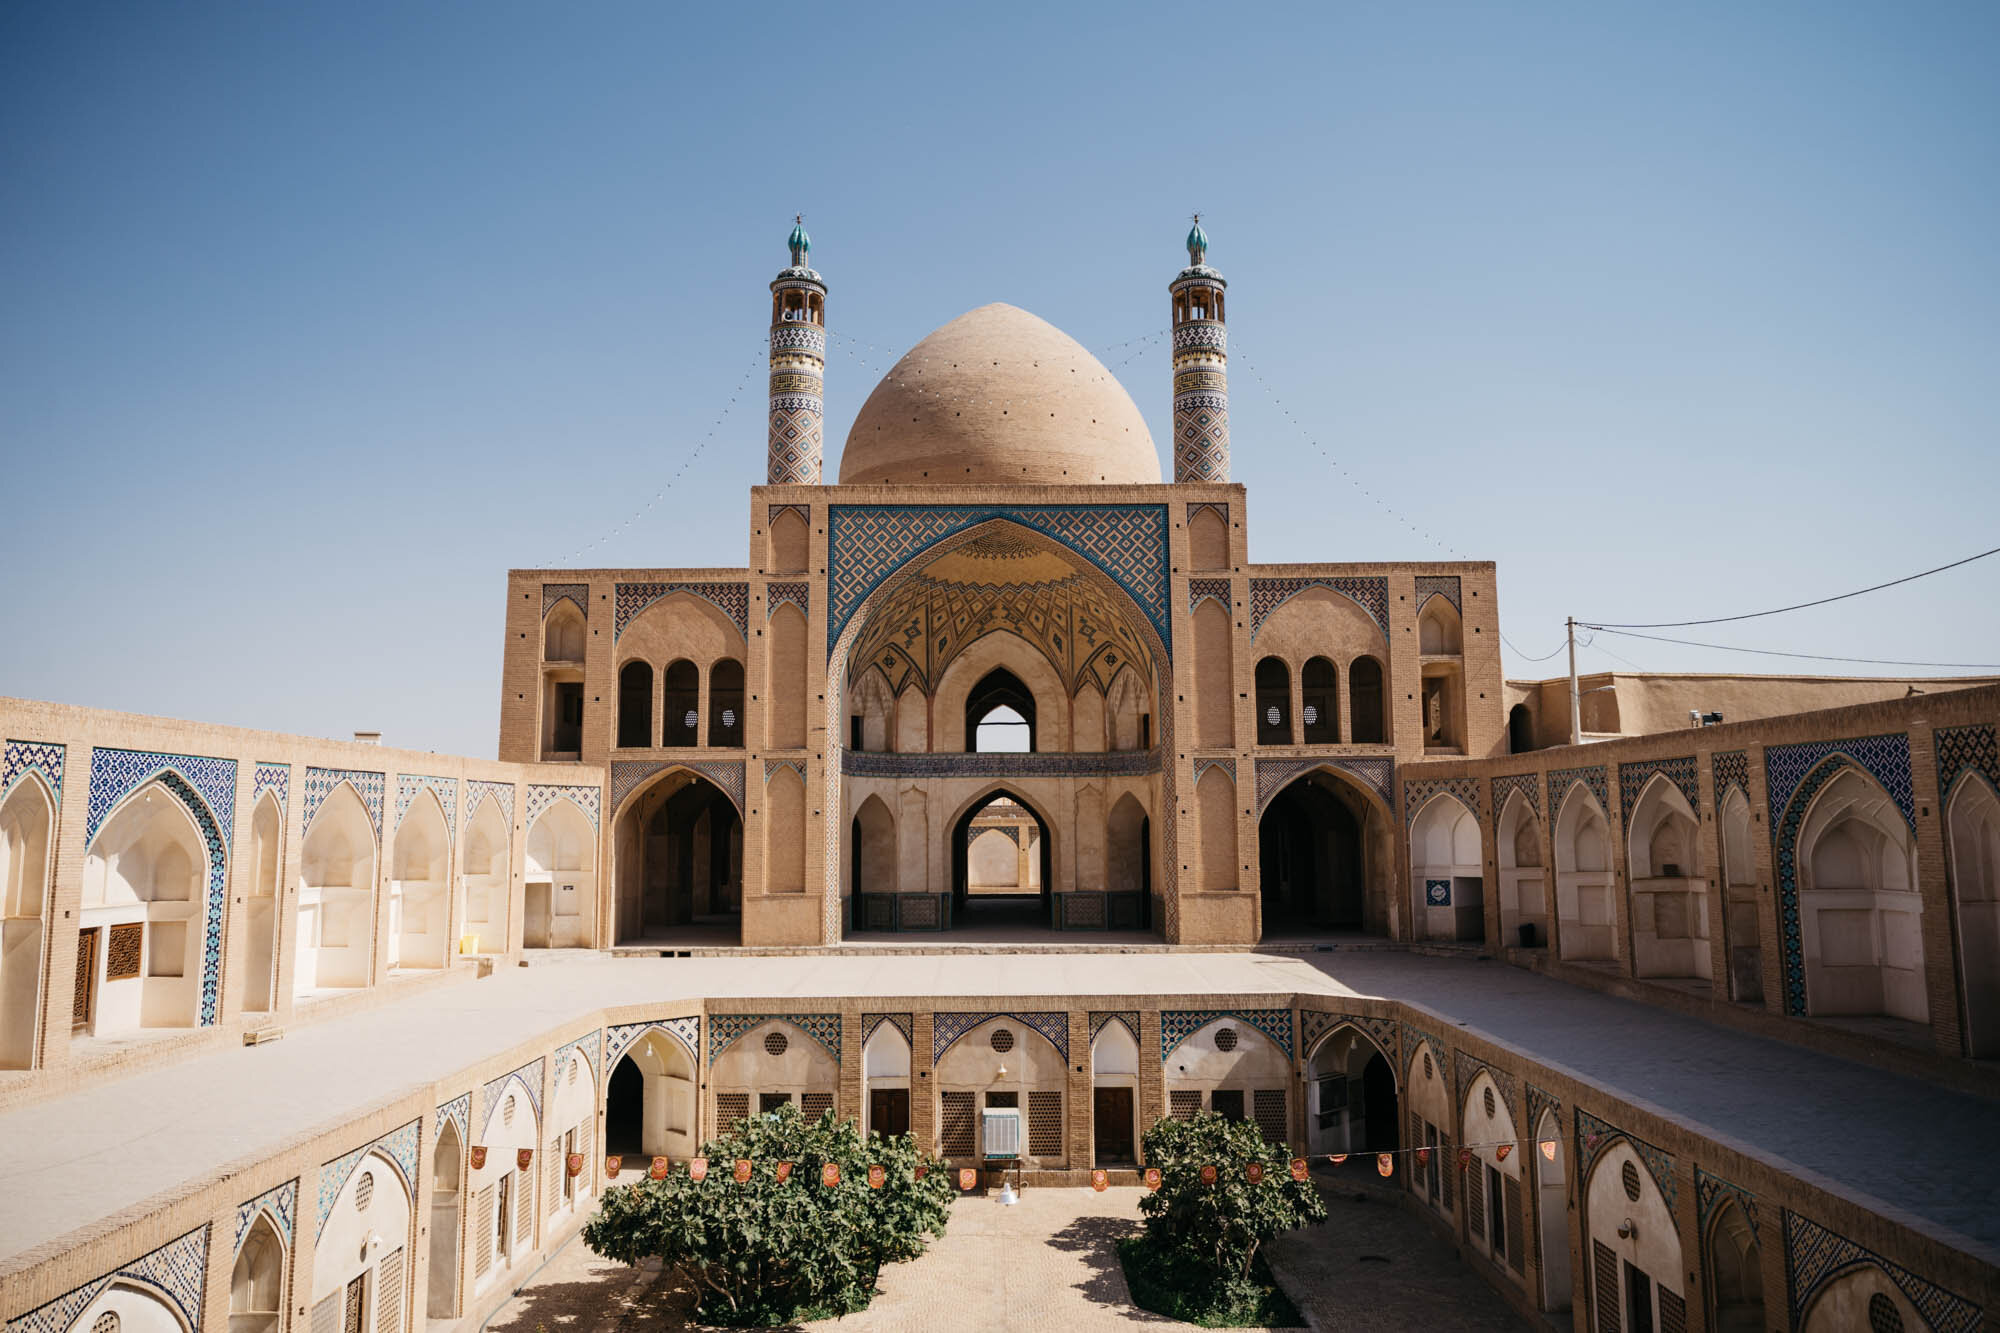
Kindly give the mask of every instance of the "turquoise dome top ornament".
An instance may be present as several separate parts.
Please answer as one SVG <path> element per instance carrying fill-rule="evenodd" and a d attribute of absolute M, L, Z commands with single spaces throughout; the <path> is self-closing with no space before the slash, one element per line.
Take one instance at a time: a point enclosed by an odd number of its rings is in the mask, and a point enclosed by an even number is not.
<path fill-rule="evenodd" d="M 790 234 L 788 241 L 793 267 L 805 267 L 811 245 L 810 238 L 803 225 L 803 216 L 795 214 L 795 225 Z"/>
<path fill-rule="evenodd" d="M 1192 220 L 1193 224 L 1186 238 L 1186 246 L 1192 266 L 1202 266 L 1205 262 L 1205 257 L 1209 244 L 1208 238 L 1201 226 L 1199 214 L 1195 213 Z"/>

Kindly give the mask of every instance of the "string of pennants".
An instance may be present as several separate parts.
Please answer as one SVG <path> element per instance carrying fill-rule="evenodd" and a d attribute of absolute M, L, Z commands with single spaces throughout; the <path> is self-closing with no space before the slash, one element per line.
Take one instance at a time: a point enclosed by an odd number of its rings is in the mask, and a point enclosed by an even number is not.
<path fill-rule="evenodd" d="M 1427 1167 L 1438 1150 L 1427 1146 L 1369 1153 L 1327 1153 L 1326 1162 L 1338 1166 L 1354 1158 L 1374 1157 L 1378 1173 L 1385 1178 L 1393 1175 L 1397 1156 L 1411 1155 L 1416 1167 Z M 1512 1140 L 1460 1145 L 1455 1149 L 1458 1167 L 1462 1170 L 1470 1166 L 1475 1148 L 1493 1148 L 1496 1160 L 1505 1161 L 1517 1144 Z M 644 1170 L 647 1180 L 665 1181 L 674 1165 L 667 1156 L 653 1156 Z M 737 1185 L 751 1182 L 756 1170 L 752 1159 L 734 1159 L 729 1176 Z M 686 1159 L 689 1178 L 699 1184 L 710 1177 L 710 1160 L 704 1156 Z M 967 1192 L 977 1187 L 980 1169 L 966 1166 L 957 1171 L 958 1189 Z M 1309 1178 L 1311 1161 L 1304 1156 L 1291 1158 L 1288 1175 L 1301 1183 Z M 820 1185 L 835 1188 L 842 1182 L 839 1164 L 828 1162 L 821 1167 Z M 886 1167 L 872 1163 L 865 1172 L 869 1189 L 881 1189 L 887 1181 Z M 1252 1185 L 1262 1184 L 1268 1172 L 1260 1161 L 1245 1163 L 1244 1178 Z M 1160 1189 L 1164 1178 L 1159 1167 L 1146 1167 L 1141 1173 L 1142 1182 L 1150 1191 Z M 788 1183 L 797 1169 L 792 1161 L 778 1161 L 772 1171 L 778 1184 Z M 1204 1185 L 1217 1184 L 1222 1173 L 1218 1164 L 1201 1165 L 1198 1176 Z M 624 1169 L 624 1157 L 610 1154 L 605 1159 L 606 1179 L 616 1179 Z M 1091 1188 L 1101 1192 L 1109 1186 L 1109 1173 L 1101 1168 L 1091 1170 Z M 1554 1163 L 1559 1145 L 1555 1139 L 1543 1139 L 1537 1143 L 1544 1158 Z M 581 1174 L 582 1154 L 570 1153 L 565 1163 L 569 1177 Z M 519 1167 L 526 1171 L 532 1159 L 533 1149 L 519 1149 Z M 484 1166 L 485 1148 L 473 1148 L 473 1169 Z M 920 1164 L 913 1168 L 913 1180 L 924 1180 L 929 1168 Z M 1601 1136 L 1593 1134 L 1586 1141 L 1586 1148 L 1594 1149 Z"/>

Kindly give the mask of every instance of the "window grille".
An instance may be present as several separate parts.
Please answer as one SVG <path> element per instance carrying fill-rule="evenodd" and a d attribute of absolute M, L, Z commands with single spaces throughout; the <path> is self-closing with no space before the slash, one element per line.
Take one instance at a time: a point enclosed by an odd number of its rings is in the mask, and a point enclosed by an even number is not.
<path fill-rule="evenodd" d="M 749 1094 L 745 1092 L 717 1093 L 716 1098 L 717 1119 L 725 1129 L 736 1122 L 747 1118 L 749 1114 Z"/>
<path fill-rule="evenodd" d="M 116 1311 L 106 1311 L 93 1322 L 90 1333 L 120 1333 L 120 1317 Z"/>
<path fill-rule="evenodd" d="M 1228 1027 L 1222 1027 L 1217 1030 L 1214 1037 L 1214 1043 L 1217 1050 L 1224 1052 L 1234 1051 L 1238 1044 L 1238 1034 L 1235 1029 Z"/>
<path fill-rule="evenodd" d="M 545 1186 L 545 1203 L 548 1212 L 552 1215 L 564 1201 L 563 1181 L 566 1168 L 560 1139 L 552 1141 L 543 1149 Z"/>
<path fill-rule="evenodd" d="M 501 1111 L 503 1126 L 511 1126 L 515 1113 L 515 1104 L 516 1098 L 510 1093 L 502 1105 Z"/>
<path fill-rule="evenodd" d="M 825 1091 L 807 1091 L 800 1096 L 800 1108 L 806 1118 L 816 1120 L 833 1107 L 833 1093 Z"/>
<path fill-rule="evenodd" d="M 1280 1145 L 1288 1141 L 1287 1093 L 1284 1088 L 1272 1089 L 1257 1089 L 1253 1091 L 1253 1116 L 1266 1142 Z"/>
<path fill-rule="evenodd" d="M 1871 1295 L 1868 1302 L 1867 1315 L 1870 1333 L 1903 1333 L 1905 1325 L 1902 1315 L 1892 1299 L 1879 1290 Z"/>
<path fill-rule="evenodd" d="M 144 925 L 136 922 L 113 925 L 109 928 L 106 969 L 106 980 L 117 980 L 140 976 Z"/>
<path fill-rule="evenodd" d="M 1064 1127 L 1062 1107 L 1063 1095 L 1060 1091 L 1029 1091 L 1028 1096 L 1028 1121 L 1029 1155 L 1039 1158 L 1060 1158 L 1063 1154 Z"/>
<path fill-rule="evenodd" d="M 943 1156 L 954 1158 L 970 1158 L 976 1153 L 976 1131 L 975 1096 L 972 1092 L 948 1091 L 941 1094 L 940 1139 Z"/>
<path fill-rule="evenodd" d="M 371 1204 L 374 1185 L 373 1172 L 364 1170 L 357 1181 L 355 1196 L 355 1204 L 357 1211 L 366 1212 Z"/>
<path fill-rule="evenodd" d="M 473 1214 L 475 1231 L 474 1274 L 476 1279 L 484 1276 L 492 1267 L 495 1232 L 495 1187 L 490 1184 L 475 1192 L 473 1203 Z"/>
<path fill-rule="evenodd" d="M 1488 1119 L 1494 1118 L 1496 1111 L 1496 1101 L 1493 1089 L 1489 1086 L 1483 1090 L 1483 1110 Z"/>
<path fill-rule="evenodd" d="M 989 1045 L 992 1050 L 998 1053 L 1005 1053 L 1014 1049 L 1015 1041 L 1014 1033 L 1006 1028 L 996 1028 L 989 1034 Z"/>
<path fill-rule="evenodd" d="M 314 1305 L 311 1318 L 310 1333 L 340 1333 L 343 1293 L 337 1290 Z"/>
<path fill-rule="evenodd" d="M 1596 1309 L 1598 1333 L 1621 1333 L 1621 1316 L 1619 1302 L 1620 1286 L 1616 1254 L 1600 1241 L 1593 1240 L 1593 1298 Z"/>
<path fill-rule="evenodd" d="M 1658 1288 L 1658 1296 L 1660 1333 L 1686 1333 L 1686 1308 L 1684 1298 L 1677 1294 L 1664 1288 Z M 1901 1326 L 1899 1322 L 1895 1327 L 1899 1330 Z M 1881 1298 L 1879 1291 L 1875 1298 Z"/>
<path fill-rule="evenodd" d="M 1505 1197 L 1506 1237 L 1507 1252 L 1510 1264 L 1517 1273 L 1525 1273 L 1525 1257 L 1523 1193 L 1519 1179 L 1512 1176 L 1502 1176 Z"/>
<path fill-rule="evenodd" d="M 1192 1120 L 1202 1108 L 1202 1099 L 1200 1091 L 1190 1090 L 1172 1090 L 1169 1094 L 1169 1116 L 1177 1120 Z"/>
<path fill-rule="evenodd" d="M 1621 1183 L 1624 1191 L 1630 1201 L 1637 1202 L 1641 1197 L 1641 1184 L 1638 1172 L 1634 1163 L 1627 1159 L 1621 1169 Z"/>
<path fill-rule="evenodd" d="M 775 1057 L 784 1055 L 789 1050 L 789 1038 L 784 1032 L 775 1030 L 767 1033 L 763 1040 L 763 1046 L 768 1055 Z"/>
<path fill-rule="evenodd" d="M 376 1321 L 376 1333 L 403 1333 L 403 1317 L 404 1251 L 399 1247 L 380 1262 L 377 1278 Z"/>
<path fill-rule="evenodd" d="M 1484 1175 L 1484 1163 L 1476 1158 L 1469 1164 L 1466 1176 L 1466 1195 L 1467 1221 L 1472 1235 L 1482 1240 L 1486 1239 Z"/>
<path fill-rule="evenodd" d="M 533 1196 L 533 1182 L 531 1172 L 527 1170 L 517 1170 L 514 1190 L 516 1213 L 510 1256 L 532 1250 L 534 1242 L 532 1200 Z"/>

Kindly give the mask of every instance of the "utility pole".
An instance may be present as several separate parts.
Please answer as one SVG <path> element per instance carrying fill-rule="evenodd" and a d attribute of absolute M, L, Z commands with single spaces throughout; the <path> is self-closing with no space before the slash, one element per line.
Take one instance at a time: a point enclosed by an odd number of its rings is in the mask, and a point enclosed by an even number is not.
<path fill-rule="evenodd" d="M 1577 675 L 1575 634 L 1576 622 L 1572 616 L 1566 619 L 1568 640 L 1570 731 L 1570 744 L 1581 745 L 1580 695 Z"/>

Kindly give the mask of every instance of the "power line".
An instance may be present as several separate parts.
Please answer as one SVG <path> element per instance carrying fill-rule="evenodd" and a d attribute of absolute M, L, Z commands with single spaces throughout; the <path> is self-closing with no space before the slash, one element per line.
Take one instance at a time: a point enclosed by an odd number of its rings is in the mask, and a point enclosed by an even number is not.
<path fill-rule="evenodd" d="M 1512 650 L 1518 657 L 1527 662 L 1539 662 L 1549 660 L 1564 650 L 1566 643 L 1560 643 L 1549 653 L 1538 657 L 1527 655 L 1501 631 L 1500 637 L 1504 645 Z"/>
<path fill-rule="evenodd" d="M 1732 622 L 1774 615 L 1836 602 L 1892 587 L 1953 569 L 2000 553 L 2000 546 L 1968 557 L 1918 573 L 1842 594 L 1770 610 L 1725 617 L 1677 622 L 1638 623 L 1593 626 L 1602 629 L 1635 629 L 1680 628 Z M 1828 659 L 1861 661 L 1865 659 Z M 1798 657 L 1811 655 L 1791 654 Z"/>
<path fill-rule="evenodd" d="M 1875 659 L 1766 650 L 1692 641 L 1662 636 L 1635 633 L 1606 626 L 1578 622 L 1579 627 L 1634 638 L 1718 650 L 1797 659 L 1879 665 L 1989 671 L 2000 671 L 2000 664 L 1974 664 Z"/>

